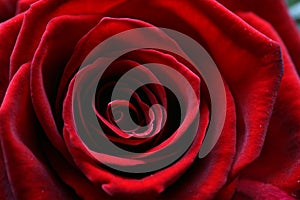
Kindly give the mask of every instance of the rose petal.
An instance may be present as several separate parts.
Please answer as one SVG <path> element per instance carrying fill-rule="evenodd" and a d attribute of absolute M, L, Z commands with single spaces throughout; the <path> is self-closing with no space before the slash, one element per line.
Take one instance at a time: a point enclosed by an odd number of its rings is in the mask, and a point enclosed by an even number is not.
<path fill-rule="evenodd" d="M 288 12 L 288 8 L 286 4 L 286 1 L 282 0 L 272 1 L 274 0 L 266 0 L 262 1 L 256 0 L 248 0 L 244 1 L 234 0 L 219 0 L 222 4 L 226 5 L 229 9 L 236 12 L 240 12 L 244 11 L 253 12 L 263 19 L 264 19 L 270 23 L 278 33 L 285 45 L 288 51 L 288 53 L 291 57 L 298 71 L 298 74 L 300 74 L 300 40 L 299 31 L 294 20 L 291 17 Z"/>
<path fill-rule="evenodd" d="M 16 72 L 21 65 L 27 62 L 32 60 L 34 54 L 46 29 L 48 23 L 53 19 L 60 16 L 67 15 L 77 16 L 80 15 L 82 16 L 87 15 L 97 15 L 100 19 L 101 14 L 106 11 L 123 1 L 124 0 L 115 1 L 112 3 L 104 3 L 97 0 L 93 1 L 92 0 L 87 3 L 86 1 L 73 1 L 67 2 L 59 0 L 44 0 L 42 1 L 38 1 L 30 6 L 30 9 L 26 11 L 23 24 L 18 37 L 18 41 L 16 42 L 14 50 L 11 56 L 11 67 L 10 71 L 11 76 Z M 25 7 L 32 1 L 24 1 Z M 74 32 L 82 31 L 83 30 L 77 29 Z M 20 8 L 20 12 L 25 9 Z"/>
<path fill-rule="evenodd" d="M 17 199 L 69 199 L 73 198 L 72 194 L 56 177 L 47 165 L 47 161 L 41 150 L 42 141 L 43 136 L 40 131 L 41 129 L 37 124 L 37 120 L 31 103 L 29 82 L 30 72 L 30 62 L 21 67 L 9 85 L 8 90 L 3 102 L 3 107 L 1 107 L 0 112 L 1 132 L 0 137 L 3 161 L 1 161 L 1 181 L 5 181 L 0 185 L 5 187 L 0 190 L 1 197 L 8 195 Z M 7 191 L 8 189 L 12 192 Z"/>
<path fill-rule="evenodd" d="M 8 86 L 10 77 L 9 72 L 10 56 L 13 50 L 15 42 L 16 42 L 19 31 L 20 30 L 23 19 L 23 15 L 18 15 L 12 19 L 0 24 L 0 30 L 1 34 L 0 41 L 0 64 L 1 62 L 0 71 L 1 75 L 0 84 L 0 102 L 1 104 Z"/>
<path fill-rule="evenodd" d="M 46 150 L 46 154 L 51 164 L 55 170 L 55 172 L 65 183 L 73 189 L 80 198 L 88 200 L 114 200 L 114 198 L 112 198 L 108 195 L 97 185 L 96 185 L 88 180 L 86 176 L 76 167 L 68 162 L 61 154 L 61 153 L 56 150 L 50 145 L 46 143 L 44 147 Z"/>
<path fill-rule="evenodd" d="M 270 183 L 284 190 L 290 194 L 297 194 L 300 189 L 300 162 L 300 127 L 299 123 L 300 119 L 300 81 L 296 70 L 284 44 L 274 29 L 265 21 L 251 13 L 241 13 L 241 15 L 247 22 L 260 31 L 276 41 L 280 43 L 282 49 L 284 65 L 284 75 L 279 89 L 278 96 L 270 123 L 264 147 L 260 156 L 254 163 L 245 170 L 245 177 L 249 179 L 256 179 L 268 183 Z"/>
<path fill-rule="evenodd" d="M 64 66 L 72 52 L 73 48 L 78 40 L 93 24 L 98 19 L 93 16 L 78 17 L 70 16 L 62 16 L 64 17 L 55 18 L 48 24 L 47 29 L 37 50 L 34 56 L 31 71 L 31 81 L 32 99 L 35 110 L 42 126 L 53 145 L 63 153 L 68 158 L 68 153 L 58 129 L 61 128 L 56 122 L 53 113 L 55 111 L 53 107 L 57 90 L 58 83 L 55 83 L 56 80 L 58 82 Z M 64 34 L 61 34 L 61 28 L 64 27 Z"/>

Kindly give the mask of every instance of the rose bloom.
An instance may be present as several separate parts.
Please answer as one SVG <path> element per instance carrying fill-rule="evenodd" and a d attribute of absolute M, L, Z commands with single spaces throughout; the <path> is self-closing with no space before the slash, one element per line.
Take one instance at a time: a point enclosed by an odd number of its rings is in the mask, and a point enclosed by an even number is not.
<path fill-rule="evenodd" d="M 1 0 L 0 5 L 0 145 L 0 199 L 130 199 L 300 199 L 300 38 L 294 22 L 289 15 L 284 1 L 278 0 L 218 0 L 181 1 L 95 0 Z M 86 56 L 100 43 L 111 36 L 124 31 L 144 27 L 161 27 L 171 29 L 189 36 L 203 46 L 215 62 L 222 77 L 226 93 L 226 116 L 219 140 L 209 154 L 203 158 L 197 157 L 211 119 L 211 105 L 205 82 L 197 71 L 185 60 L 169 52 L 156 49 L 144 49 L 131 52 L 118 58 L 103 76 L 102 84 L 98 85 L 94 103 L 95 113 L 104 130 L 99 137 L 104 135 L 117 146 L 144 156 L 143 152 L 159 151 L 177 143 L 175 137 L 186 138 L 190 126 L 198 125 L 196 135 L 183 155 L 166 167 L 143 173 L 126 172 L 111 168 L 107 163 L 112 163 L 117 166 L 135 166 L 134 158 L 125 160 L 117 155 L 102 154 L 97 159 L 93 154 L 94 150 L 85 145 L 76 130 L 73 113 L 72 96 L 76 86 L 74 78 L 88 76 L 87 70 L 78 70 Z M 115 124 L 111 113 L 113 105 L 109 98 L 114 85 L 129 69 L 152 62 L 171 66 L 178 71 L 190 82 L 196 97 L 192 100 L 184 90 L 180 90 L 186 106 L 183 114 L 183 124 L 178 123 L 179 111 L 175 96 L 164 87 L 147 85 L 135 92 L 130 108 L 135 114 L 136 122 L 142 124 L 152 123 L 156 132 L 152 137 L 139 138 L 137 134 L 130 137 Z M 154 113 L 155 123 L 146 115 L 150 106 L 158 102 L 165 107 L 165 112 Z M 195 108 L 190 105 L 199 102 L 200 119 L 189 117 Z M 157 79 L 145 66 L 142 77 Z M 166 114 L 167 120 L 163 129 L 158 122 Z M 184 87 L 173 77 L 169 77 L 179 89 Z M 91 66 L 101 67 L 101 63 L 93 62 Z M 140 39 L 133 41 L 122 41 L 140 43 Z M 122 107 L 122 100 L 116 104 Z"/>

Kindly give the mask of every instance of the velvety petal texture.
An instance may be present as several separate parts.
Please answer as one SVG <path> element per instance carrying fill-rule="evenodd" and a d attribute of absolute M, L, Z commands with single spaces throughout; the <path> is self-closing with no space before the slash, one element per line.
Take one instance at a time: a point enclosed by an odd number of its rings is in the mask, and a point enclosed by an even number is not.
<path fill-rule="evenodd" d="M 47 162 L 43 154 L 41 141 L 44 137 L 38 124 L 32 106 L 30 95 L 29 75 L 30 63 L 23 65 L 13 79 L 14 84 L 10 84 L 3 105 L 1 108 L 1 147 L 3 160 L 1 166 L 1 198 L 10 199 L 56 199 L 71 198 L 72 194 L 67 190 L 64 187 L 53 172 L 52 172 L 46 164 Z"/>
<path fill-rule="evenodd" d="M 296 69 L 288 53 L 284 43 L 272 27 L 263 20 L 250 13 L 244 13 L 240 15 L 256 28 L 271 38 L 279 42 L 282 48 L 285 75 L 282 80 L 279 91 L 277 100 L 275 104 L 273 114 L 270 122 L 265 144 L 262 153 L 257 161 L 245 171 L 247 177 L 262 180 L 267 183 L 271 183 L 275 186 L 282 188 L 289 192 L 292 196 L 296 196 L 300 188 L 299 182 L 300 172 L 299 154 L 300 142 L 299 136 L 300 137 L 298 121 L 299 117 L 299 113 L 298 109 L 299 105 L 298 94 L 291 91 L 298 91 L 300 84 Z M 285 125 L 283 125 L 288 123 L 289 128 L 287 130 Z M 253 172 L 251 167 L 254 167 Z"/>
<path fill-rule="evenodd" d="M 289 15 L 284 1 L 232 0 L 172 1 L 104 0 L 29 0 L 10 1 L 2 0 L 0 4 L 0 200 L 18 199 L 104 199 L 192 199 L 300 199 L 300 84 L 299 73 L 300 67 L 300 36 L 294 22 Z M 211 152 L 202 159 L 197 156 L 203 146 L 213 119 L 213 102 L 206 79 L 190 59 L 184 46 L 158 28 L 167 28 L 185 34 L 204 48 L 216 65 L 224 87 L 225 99 L 217 99 L 226 106 L 224 124 L 218 140 Z M 141 47 L 146 40 L 155 46 L 132 50 L 110 61 L 117 52 L 114 48 L 96 55 L 90 53 L 97 46 L 113 36 L 139 28 L 153 28 L 156 37 L 147 37 L 141 33 L 129 38 L 118 38 L 115 44 Z M 153 47 L 173 45 L 175 52 Z M 120 149 L 122 153 L 106 146 L 105 140 Z M 170 162 L 162 167 L 150 168 L 166 160 Z M 193 55 L 203 56 L 193 50 Z M 122 98 L 131 93 L 130 99 Z M 126 81 L 121 82 L 128 73 Z M 115 93 L 120 96 L 113 99 Z"/>

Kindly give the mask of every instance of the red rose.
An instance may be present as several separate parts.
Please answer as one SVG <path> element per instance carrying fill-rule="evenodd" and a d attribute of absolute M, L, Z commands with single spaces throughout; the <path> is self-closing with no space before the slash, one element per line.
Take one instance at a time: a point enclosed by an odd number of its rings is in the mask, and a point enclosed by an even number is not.
<path fill-rule="evenodd" d="M 24 0 L 16 3 L 4 1 L 0 2 L 0 68 L 1 72 L 0 87 L 0 140 L 1 144 L 0 165 L 1 174 L 0 189 L 0 199 L 227 199 L 295 199 L 300 197 L 300 83 L 299 79 L 300 61 L 300 37 L 283 1 L 266 0 L 262 2 L 250 0 L 188 1 L 94 1 Z M 196 68 L 191 57 L 204 57 L 192 44 L 178 41 L 174 38 L 177 33 L 181 33 L 204 47 L 212 59 L 203 65 L 208 66 L 215 62 L 221 77 L 207 78 L 214 68 Z M 221 135 L 218 141 L 211 151 L 205 147 L 210 137 Z M 222 77 L 222 87 L 211 89 L 212 79 L 219 83 Z M 114 45 L 102 45 L 109 39 L 117 35 Z M 123 149 L 122 153 L 112 150 L 107 144 Z M 131 30 L 138 31 L 128 37 L 121 35 Z M 131 47 L 130 51 L 119 54 L 124 46 Z M 114 94 L 126 96 L 130 99 L 114 98 Z M 130 126 L 129 118 L 140 126 Z M 222 113 L 222 107 L 213 106 L 225 104 L 226 111 Z M 152 36 L 149 31 L 143 33 L 143 28 L 154 31 Z M 215 97 L 222 97 L 222 91 L 226 91 L 224 99 Z M 101 48 L 93 54 L 99 43 Z M 147 46 L 150 39 L 154 46 Z M 200 154 L 207 149 L 208 155 Z M 223 125 L 222 114 L 226 114 Z M 130 72 L 127 79 L 121 79 Z M 97 127 L 91 120 L 97 121 Z"/>

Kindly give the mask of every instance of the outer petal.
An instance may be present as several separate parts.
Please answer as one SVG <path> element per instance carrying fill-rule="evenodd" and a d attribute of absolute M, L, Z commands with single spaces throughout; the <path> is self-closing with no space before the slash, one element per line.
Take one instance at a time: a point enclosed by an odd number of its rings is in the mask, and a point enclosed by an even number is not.
<path fill-rule="evenodd" d="M 30 199 L 70 199 L 74 197 L 67 187 L 61 184 L 57 179 L 48 166 L 41 147 L 44 136 L 40 128 L 37 124 L 37 120 L 33 110 L 30 95 L 29 83 L 30 67 L 30 63 L 29 63 L 22 66 L 14 78 L 9 86 L 7 94 L 4 99 L 3 106 L 0 110 L 0 116 L 1 130 L 0 138 L 2 154 L 0 163 L 1 181 L 1 187 L 0 194 L 1 198 Z"/>
<path fill-rule="evenodd" d="M 62 138 L 60 135 L 62 121 L 59 121 L 59 117 L 60 111 L 54 110 L 54 104 L 58 87 L 58 83 L 65 65 L 72 53 L 74 47 L 79 39 L 97 20 L 97 16 L 91 15 L 93 16 L 82 16 L 78 17 L 74 16 L 63 16 L 53 19 L 48 25 L 46 31 L 34 56 L 31 71 L 31 81 L 32 99 L 35 110 L 42 126 L 52 144 L 67 157 L 68 153 Z M 62 26 L 64 29 L 64 34 L 61 33 Z"/>
<path fill-rule="evenodd" d="M 273 28 L 265 21 L 251 13 L 242 13 L 240 16 L 246 20 L 254 27 L 271 38 L 279 42 L 282 48 L 284 64 L 284 75 L 280 87 L 277 100 L 274 107 L 274 111 L 270 122 L 265 144 L 260 157 L 248 168 L 246 168 L 244 174 L 249 179 L 257 179 L 264 182 L 272 184 L 284 190 L 290 195 L 300 197 L 300 127 L 299 123 L 300 119 L 300 80 L 296 70 L 285 46 L 281 39 Z"/>
<path fill-rule="evenodd" d="M 31 82 L 32 100 L 40 123 L 50 143 L 44 147 L 51 165 L 55 168 L 56 172 L 63 181 L 75 190 L 78 195 L 79 196 L 86 199 L 96 199 L 96 197 L 103 197 L 103 199 L 107 199 L 108 197 L 104 192 L 86 179 L 81 172 L 77 170 L 73 163 L 61 134 L 62 122 L 59 117 L 60 111 L 54 109 L 54 105 L 58 84 L 62 72 L 65 64 L 68 60 L 78 40 L 93 24 L 97 22 L 98 17 L 94 15 L 89 15 L 85 16 L 63 16 L 53 19 L 48 25 L 45 33 L 34 57 L 31 69 Z M 64 30 L 63 34 L 60 30 Z"/>
<path fill-rule="evenodd" d="M 264 19 L 270 23 L 278 33 L 282 40 L 285 44 L 288 51 L 288 53 L 291 57 L 296 67 L 299 75 L 300 73 L 300 34 L 295 22 L 291 17 L 288 12 L 288 8 L 286 4 L 285 0 L 275 0 L 277 1 L 269 0 L 262 0 L 264 1 L 256 0 L 247 0 L 243 1 L 235 0 L 217 0 L 227 7 L 235 12 L 244 11 L 248 11 L 253 12 L 263 19 Z"/>
<path fill-rule="evenodd" d="M 0 83 L 0 106 L 3 99 L 9 82 L 12 77 L 10 73 L 10 57 L 12 53 L 23 22 L 24 17 L 24 13 L 20 12 L 26 11 L 32 3 L 37 0 L 20 0 L 17 4 L 17 0 L 0 0 L 0 31 L 1 35 L 0 40 L 0 72 L 1 76 Z M 12 17 L 16 12 L 16 16 L 8 20 L 1 23 L 1 21 L 9 17 Z"/>
<path fill-rule="evenodd" d="M 114 1 L 114 3 L 110 3 L 102 1 L 73 1 L 49 0 L 43 0 L 35 3 L 30 6 L 29 10 L 26 11 L 23 24 L 21 29 L 13 52 L 11 56 L 10 76 L 12 77 L 18 69 L 22 64 L 32 60 L 34 54 L 39 44 L 43 34 L 49 21 L 54 18 L 59 16 L 66 15 L 84 15 L 97 14 L 99 17 L 105 11 L 109 9 L 122 1 Z M 24 8 L 20 8 L 20 12 L 26 9 L 29 4 L 27 3 L 32 1 L 30 0 L 28 1 L 24 0 Z"/>
<path fill-rule="evenodd" d="M 9 76 L 10 56 L 13 50 L 15 42 L 16 42 L 18 34 L 20 30 L 23 19 L 23 15 L 18 15 L 12 19 L 0 24 L 0 31 L 1 35 L 0 40 L 0 72 L 1 76 L 0 83 L 0 102 L 1 104 L 5 94 L 5 93 L 9 83 Z"/>

